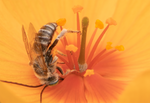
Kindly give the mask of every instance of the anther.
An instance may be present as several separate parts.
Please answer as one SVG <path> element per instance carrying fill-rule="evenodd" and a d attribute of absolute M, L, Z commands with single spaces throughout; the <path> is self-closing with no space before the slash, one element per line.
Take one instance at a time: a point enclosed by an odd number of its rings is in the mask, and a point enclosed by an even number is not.
<path fill-rule="evenodd" d="M 102 23 L 101 21 L 97 19 L 95 23 L 95 27 L 101 29 L 105 28 L 104 27 L 103 21 Z"/>
<path fill-rule="evenodd" d="M 79 12 L 83 9 L 83 7 L 79 5 L 78 5 L 76 6 L 75 6 L 72 8 L 74 13 L 78 13 Z"/>
<path fill-rule="evenodd" d="M 109 18 L 106 20 L 106 24 L 111 25 L 117 25 L 117 23 L 113 18 Z"/>
<path fill-rule="evenodd" d="M 117 49 L 119 51 L 124 51 L 124 46 L 122 45 L 118 46 L 116 46 L 115 49 Z"/>
<path fill-rule="evenodd" d="M 94 75 L 94 70 L 86 70 L 85 75 L 84 73 L 84 77 Z"/>
<path fill-rule="evenodd" d="M 71 51 L 76 52 L 78 48 L 75 46 L 71 44 L 72 45 L 67 45 L 65 49 L 69 51 Z"/>
<path fill-rule="evenodd" d="M 66 19 L 64 18 L 60 18 L 62 19 L 58 19 L 56 22 L 58 26 L 64 26 L 66 22 Z"/>
<path fill-rule="evenodd" d="M 109 50 L 113 48 L 111 45 L 112 45 L 112 42 L 107 42 L 106 49 Z"/>

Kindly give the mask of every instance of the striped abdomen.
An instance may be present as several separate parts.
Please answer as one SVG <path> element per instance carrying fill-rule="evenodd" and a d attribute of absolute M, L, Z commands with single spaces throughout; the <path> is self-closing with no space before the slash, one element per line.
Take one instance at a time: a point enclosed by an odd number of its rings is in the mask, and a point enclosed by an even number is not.
<path fill-rule="evenodd" d="M 40 48 L 39 47 L 40 44 L 42 48 L 42 52 L 44 52 L 51 43 L 54 33 L 56 30 L 57 24 L 55 23 L 51 23 L 47 24 L 42 27 L 41 28 L 38 32 L 37 35 L 36 39 L 35 37 L 34 49 L 37 53 Z"/>

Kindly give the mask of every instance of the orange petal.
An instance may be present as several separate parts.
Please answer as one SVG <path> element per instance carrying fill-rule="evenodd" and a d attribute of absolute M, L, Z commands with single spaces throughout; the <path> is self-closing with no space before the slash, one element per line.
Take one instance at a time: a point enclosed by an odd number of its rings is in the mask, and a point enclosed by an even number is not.
<path fill-rule="evenodd" d="M 84 92 L 84 88 L 83 79 L 80 77 L 74 74 L 71 74 L 65 78 L 64 81 L 63 81 L 59 84 L 55 86 L 50 87 L 50 86 L 45 90 L 44 95 L 44 101 L 42 102 L 46 103 L 48 102 L 55 103 L 87 103 L 85 97 Z"/>
<path fill-rule="evenodd" d="M 149 103 L 150 101 L 149 94 L 150 96 L 150 91 L 149 86 L 150 88 L 150 81 L 149 83 L 150 77 L 150 70 L 148 71 L 147 71 L 143 73 L 136 78 L 128 85 L 123 93 L 120 97 L 117 103 L 141 103 L 141 101 L 145 103 Z"/>
<path fill-rule="evenodd" d="M 88 102 L 91 103 L 110 103 L 115 100 L 117 100 L 119 94 L 123 91 L 123 87 L 125 86 L 125 83 L 121 81 L 114 80 L 108 79 L 102 77 L 98 74 L 93 74 L 95 75 L 85 77 L 84 79 L 85 87 L 85 94 Z"/>

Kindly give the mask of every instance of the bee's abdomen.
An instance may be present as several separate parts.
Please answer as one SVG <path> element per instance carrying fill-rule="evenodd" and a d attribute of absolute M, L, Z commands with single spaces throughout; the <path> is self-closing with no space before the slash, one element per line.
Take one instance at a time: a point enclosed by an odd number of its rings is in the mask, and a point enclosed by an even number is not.
<path fill-rule="evenodd" d="M 41 28 L 38 33 L 36 38 L 35 39 L 37 44 L 41 44 L 42 48 L 42 51 L 46 50 L 49 45 L 50 44 L 51 44 L 52 39 L 55 31 L 56 31 L 57 24 L 55 23 L 49 23 L 47 24 L 42 27 Z"/>

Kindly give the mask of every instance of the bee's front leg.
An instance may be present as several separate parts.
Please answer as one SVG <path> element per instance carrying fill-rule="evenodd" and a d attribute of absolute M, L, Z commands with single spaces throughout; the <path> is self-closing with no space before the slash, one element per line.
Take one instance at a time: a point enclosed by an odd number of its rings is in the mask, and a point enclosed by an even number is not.
<path fill-rule="evenodd" d="M 64 75 L 63 70 L 59 67 L 57 65 L 56 69 L 63 75 Z"/>

